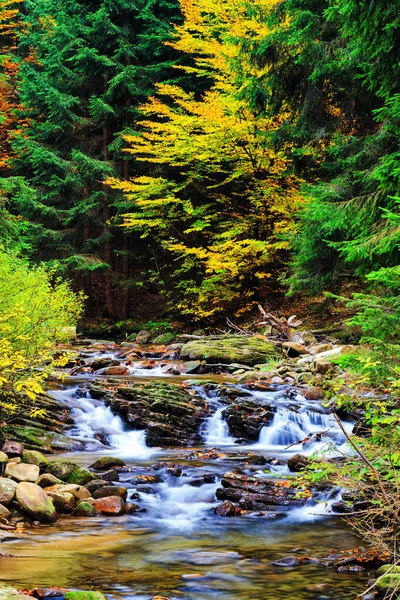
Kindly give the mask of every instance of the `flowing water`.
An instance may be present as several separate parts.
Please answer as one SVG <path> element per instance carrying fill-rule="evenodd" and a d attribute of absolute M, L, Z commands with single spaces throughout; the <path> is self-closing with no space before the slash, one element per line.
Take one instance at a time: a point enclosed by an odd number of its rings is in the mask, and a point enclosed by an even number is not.
<path fill-rule="evenodd" d="M 272 423 L 261 430 L 258 442 L 244 446 L 235 444 L 224 418 L 224 405 L 216 393 L 197 386 L 195 391 L 206 396 L 213 413 L 201 426 L 203 444 L 198 448 L 161 449 L 147 448 L 143 431 L 126 431 L 122 420 L 99 400 L 95 400 L 73 383 L 52 394 L 60 401 L 72 407 L 74 422 L 70 435 L 81 442 L 85 450 L 64 456 L 88 467 L 98 457 L 107 454 L 123 457 L 130 469 L 120 474 L 121 483 L 127 487 L 132 502 L 137 502 L 144 511 L 120 517 L 83 519 L 62 518 L 53 526 L 39 526 L 23 532 L 21 540 L 3 544 L 4 550 L 17 556 L 0 560 L 0 579 L 22 587 L 59 587 L 103 590 L 110 599 L 145 600 L 160 595 L 176 600 L 352 600 L 365 586 L 369 573 L 336 572 L 329 557 L 332 553 L 358 546 L 359 542 L 338 517 L 326 516 L 332 503 L 340 497 L 340 489 L 327 493 L 303 507 L 286 510 L 286 518 L 276 521 L 255 514 L 238 517 L 217 517 L 212 509 L 219 504 L 215 496 L 222 474 L 235 468 L 243 468 L 243 456 L 249 453 L 278 458 L 276 466 L 252 467 L 257 477 L 282 477 L 287 473 L 286 460 L 292 454 L 327 450 L 333 454 L 343 452 L 345 439 L 337 424 L 319 403 L 311 402 L 284 389 L 267 392 L 248 392 L 252 400 L 273 406 L 275 411 Z M 319 561 L 301 561 L 299 566 L 281 567 L 271 564 L 285 556 L 318 557 Z M 154 372 L 147 370 L 145 377 L 160 376 L 160 366 Z M 135 374 L 144 377 L 138 368 Z M 298 443 L 308 437 L 310 442 Z"/>

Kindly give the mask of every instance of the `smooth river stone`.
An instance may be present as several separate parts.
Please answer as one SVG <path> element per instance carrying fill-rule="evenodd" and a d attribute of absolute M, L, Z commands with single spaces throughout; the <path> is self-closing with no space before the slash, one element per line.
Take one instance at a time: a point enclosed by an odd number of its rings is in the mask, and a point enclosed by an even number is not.
<path fill-rule="evenodd" d="M 43 488 L 44 492 L 67 493 L 71 493 L 76 499 L 80 500 L 90 498 L 91 494 L 85 487 L 75 484 L 57 484 L 49 487 Z"/>
<path fill-rule="evenodd" d="M 93 506 L 103 514 L 112 515 L 117 516 L 123 514 L 124 510 L 124 502 L 121 497 L 117 496 L 112 496 L 108 497 L 93 500 Z"/>
<path fill-rule="evenodd" d="M 6 478 L 0 477 L 0 503 L 6 506 L 14 499 L 15 495 L 16 488 L 18 484 L 14 481 Z"/>
<path fill-rule="evenodd" d="M 39 522 L 46 523 L 51 523 L 56 521 L 56 511 L 52 501 L 42 488 L 32 483 L 26 482 L 22 482 L 17 485 L 16 492 L 16 499 L 22 510 Z"/>
<path fill-rule="evenodd" d="M 123 486 L 105 486 L 97 490 L 92 493 L 93 498 L 97 499 L 114 496 L 118 496 L 125 500 L 126 500 L 127 496 L 127 489 Z"/>
<path fill-rule="evenodd" d="M 0 519 L 8 519 L 11 515 L 10 511 L 2 504 L 0 504 Z"/>
<path fill-rule="evenodd" d="M 18 482 L 29 482 L 34 483 L 38 478 L 40 474 L 40 468 L 36 465 L 32 464 L 16 463 L 10 462 L 6 464 L 5 475 L 10 477 Z"/>
<path fill-rule="evenodd" d="M 57 512 L 60 513 L 70 513 L 74 510 L 76 502 L 75 497 L 69 492 L 60 493 L 52 492 L 47 492 L 47 494 L 52 500 Z"/>

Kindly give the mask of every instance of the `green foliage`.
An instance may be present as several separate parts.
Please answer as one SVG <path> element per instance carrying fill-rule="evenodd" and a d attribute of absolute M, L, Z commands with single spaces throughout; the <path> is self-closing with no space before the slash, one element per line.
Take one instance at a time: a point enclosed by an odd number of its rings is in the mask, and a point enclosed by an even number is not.
<path fill-rule="evenodd" d="M 56 362 L 52 357 L 57 343 L 67 341 L 71 336 L 71 329 L 81 315 L 82 307 L 82 297 L 76 295 L 72 292 L 67 283 L 53 278 L 52 274 L 43 267 L 30 268 L 24 261 L 0 249 L 0 419 L 4 420 L 21 411 L 23 407 L 32 405 L 37 395 L 43 392 L 43 384 Z"/>

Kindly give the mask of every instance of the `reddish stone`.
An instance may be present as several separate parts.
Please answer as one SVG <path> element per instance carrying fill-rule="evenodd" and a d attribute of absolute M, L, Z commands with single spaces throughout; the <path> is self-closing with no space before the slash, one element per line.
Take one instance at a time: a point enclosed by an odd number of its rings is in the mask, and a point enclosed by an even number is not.
<path fill-rule="evenodd" d="M 111 496 L 103 498 L 95 499 L 93 502 L 93 506 L 103 514 L 112 515 L 117 516 L 123 514 L 124 510 L 124 503 L 123 499 L 118 496 Z"/>

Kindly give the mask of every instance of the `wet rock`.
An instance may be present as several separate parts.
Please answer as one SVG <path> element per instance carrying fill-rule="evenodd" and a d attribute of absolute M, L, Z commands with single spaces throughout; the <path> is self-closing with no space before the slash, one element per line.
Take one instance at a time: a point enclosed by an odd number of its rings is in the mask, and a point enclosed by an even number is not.
<path fill-rule="evenodd" d="M 76 502 L 75 498 L 71 493 L 67 492 L 62 493 L 52 492 L 47 492 L 47 494 L 52 500 L 55 508 L 58 513 L 67 514 L 72 512 L 75 507 Z"/>
<path fill-rule="evenodd" d="M 33 483 L 27 482 L 22 482 L 17 485 L 16 492 L 16 500 L 23 511 L 36 520 L 42 523 L 51 523 L 56 521 L 56 512 L 52 501 L 42 488 Z"/>
<path fill-rule="evenodd" d="M 158 345 L 167 345 L 171 344 L 174 340 L 175 338 L 175 334 L 173 333 L 164 333 L 166 334 L 161 334 L 152 339 L 152 343 Z"/>
<path fill-rule="evenodd" d="M 103 498 L 95 499 L 93 502 L 93 506 L 99 510 L 103 514 L 111 515 L 116 516 L 123 514 L 124 510 L 124 502 L 121 497 L 117 496 L 110 496 Z"/>
<path fill-rule="evenodd" d="M 97 490 L 98 490 L 107 486 L 112 488 L 113 484 L 110 482 L 105 480 L 97 479 L 92 481 L 91 481 L 85 485 L 88 491 L 92 494 Z"/>
<path fill-rule="evenodd" d="M 226 501 L 216 507 L 214 511 L 216 515 L 221 516 L 233 516 L 237 513 L 237 509 L 230 501 Z"/>
<path fill-rule="evenodd" d="M 0 521 L 4 519 L 5 520 L 7 520 L 11 517 L 11 513 L 4 505 L 0 503 Z"/>
<path fill-rule="evenodd" d="M 92 493 L 93 498 L 97 499 L 102 498 L 113 496 L 119 496 L 125 501 L 127 497 L 127 489 L 123 486 L 105 486 L 98 489 Z"/>
<path fill-rule="evenodd" d="M 267 460 L 264 456 L 253 454 L 255 455 L 250 455 L 246 457 L 245 462 L 252 465 L 263 465 L 267 464 Z"/>
<path fill-rule="evenodd" d="M 94 360 L 90 365 L 93 371 L 94 370 L 95 371 L 106 368 L 110 366 L 114 366 L 119 364 L 119 362 L 109 357 L 99 357 Z"/>
<path fill-rule="evenodd" d="M 305 469 L 309 463 L 309 459 L 303 455 L 301 454 L 295 454 L 288 459 L 288 467 L 290 471 L 295 472 L 299 472 Z"/>
<path fill-rule="evenodd" d="M 95 517 L 100 515 L 100 511 L 93 505 L 90 503 L 86 501 L 82 500 L 77 505 L 75 510 L 74 511 L 74 516 L 89 517 Z"/>
<path fill-rule="evenodd" d="M 361 572 L 365 571 L 365 568 L 360 565 L 345 565 L 347 566 L 342 566 L 338 567 L 337 571 L 340 573 L 351 572 Z M 399 581 L 400 583 L 400 579 L 399 577 Z"/>
<path fill-rule="evenodd" d="M 11 503 L 15 496 L 16 488 L 18 484 L 14 481 L 10 479 L 0 477 L 0 503 L 6 506 Z"/>
<path fill-rule="evenodd" d="M 221 481 L 222 487 L 217 489 L 216 493 L 217 499 L 238 502 L 241 507 L 247 510 L 263 510 L 275 505 L 284 506 L 300 506 L 305 503 L 305 499 L 299 499 L 295 497 L 298 491 L 294 488 L 289 486 L 286 481 L 277 481 L 257 478 L 230 472 L 225 474 Z"/>
<path fill-rule="evenodd" d="M 15 457 L 22 456 L 24 449 L 24 445 L 25 444 L 14 441 L 7 441 L 3 444 L 2 451 L 10 458 Z"/>
<path fill-rule="evenodd" d="M 97 591 L 69 591 L 64 596 L 64 600 L 107 600 L 106 596 L 102 593 Z"/>
<path fill-rule="evenodd" d="M 62 480 L 49 473 L 44 473 L 37 479 L 35 483 L 41 487 L 43 488 L 48 487 L 59 484 L 63 484 Z"/>
<path fill-rule="evenodd" d="M 114 469 L 110 469 L 109 471 L 103 472 L 101 474 L 102 479 L 109 482 L 118 482 L 119 480 L 119 476 L 118 472 Z"/>
<path fill-rule="evenodd" d="M 211 474 L 205 474 L 195 479 L 193 479 L 187 482 L 190 486 L 196 487 L 200 487 L 205 484 L 208 484 L 215 483 L 215 479 L 216 479 L 215 475 Z"/>
<path fill-rule="evenodd" d="M 29 482 L 34 483 L 38 478 L 40 473 L 40 469 L 37 465 L 31 464 L 17 463 L 9 462 L 6 466 L 4 475 L 13 479 L 18 482 Z"/>
<path fill-rule="evenodd" d="M 201 368 L 203 364 L 203 362 L 199 361 L 188 361 L 183 363 L 184 372 L 187 374 L 197 374 L 201 372 Z"/>
<path fill-rule="evenodd" d="M 89 491 L 85 487 L 73 484 L 57 484 L 42 489 L 46 493 L 50 492 L 63 493 L 70 493 L 78 500 L 88 499 L 91 495 Z"/>
<path fill-rule="evenodd" d="M 127 425 L 135 429 L 146 429 L 146 441 L 149 446 L 176 446 L 193 445 L 201 440 L 199 433 L 199 428 L 207 413 L 207 406 L 206 401 L 195 394 L 189 392 L 184 386 L 156 381 L 145 383 L 136 383 L 127 387 L 122 387 L 117 390 L 118 395 L 113 398 L 109 404 L 113 412 L 120 415 Z"/>
<path fill-rule="evenodd" d="M 134 503 L 128 503 L 126 504 L 125 505 L 125 514 L 134 514 L 140 510 L 140 506 Z"/>
<path fill-rule="evenodd" d="M 44 468 L 48 466 L 50 462 L 48 458 L 45 455 L 38 451 L 30 450 L 24 450 L 22 457 L 22 462 L 29 464 L 33 464 L 39 466 L 40 468 Z"/>
<path fill-rule="evenodd" d="M 125 467 L 126 463 L 122 459 L 110 456 L 105 456 L 96 460 L 90 467 L 92 469 L 98 471 L 107 470 L 113 467 Z"/>
<path fill-rule="evenodd" d="M 302 563 L 301 562 L 299 558 L 293 556 L 289 556 L 278 560 L 272 563 L 273 566 L 284 567 L 294 567 L 298 566 Z"/>
<path fill-rule="evenodd" d="M 136 344 L 145 344 L 149 343 L 153 335 L 154 334 L 150 331 L 146 330 L 142 330 L 136 335 L 135 340 Z"/>
<path fill-rule="evenodd" d="M 238 438 L 243 438 L 248 441 L 258 440 L 260 431 L 263 426 L 267 426 L 272 422 L 274 414 L 272 408 L 266 405 L 261 405 L 251 400 L 244 399 L 233 403 L 226 408 L 223 414 L 228 424 L 230 434 Z"/>
<path fill-rule="evenodd" d="M 67 476 L 66 480 L 68 483 L 80 485 L 84 485 L 96 479 L 97 475 L 87 469 L 79 468 Z"/>
<path fill-rule="evenodd" d="M 69 475 L 70 475 L 80 467 L 77 464 L 70 461 L 59 460 L 55 460 L 49 464 L 48 468 L 48 472 L 50 473 L 62 481 L 66 481 Z"/>
<path fill-rule="evenodd" d="M 102 369 L 97 372 L 100 374 L 110 376 L 125 376 L 130 374 L 129 368 L 123 365 L 115 365 L 117 366 L 112 366 L 105 368 L 107 369 Z"/>

